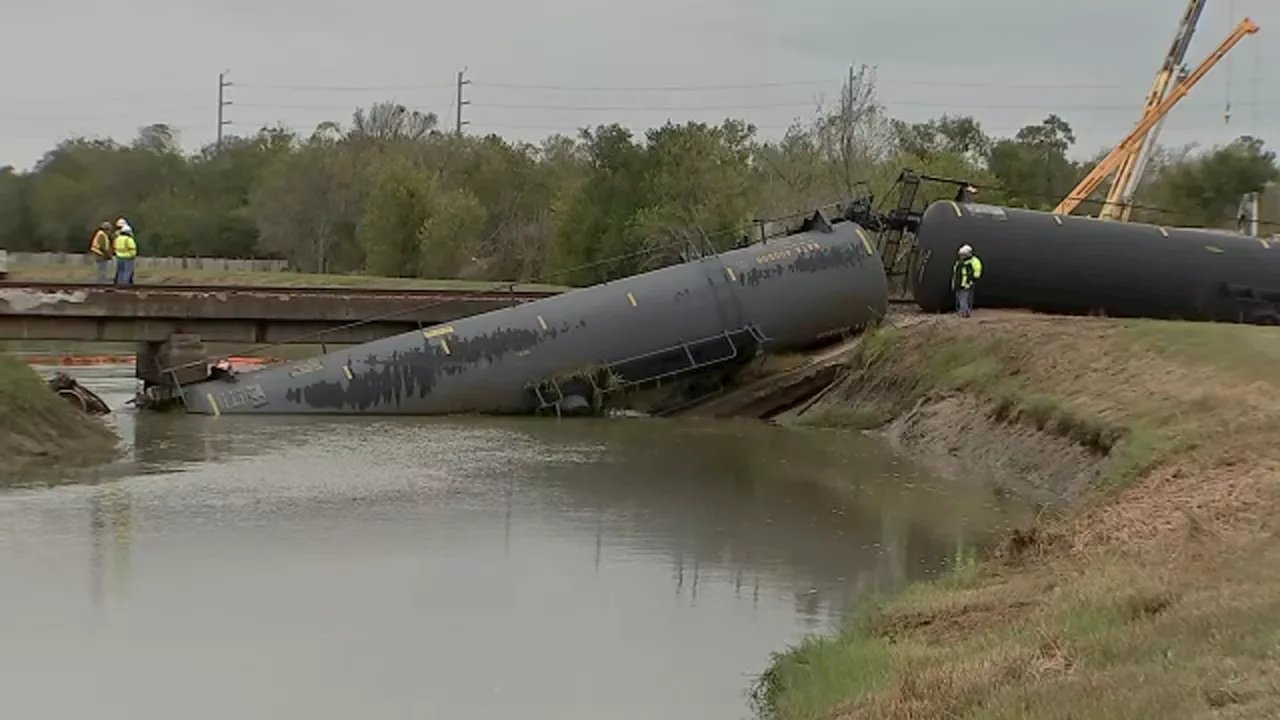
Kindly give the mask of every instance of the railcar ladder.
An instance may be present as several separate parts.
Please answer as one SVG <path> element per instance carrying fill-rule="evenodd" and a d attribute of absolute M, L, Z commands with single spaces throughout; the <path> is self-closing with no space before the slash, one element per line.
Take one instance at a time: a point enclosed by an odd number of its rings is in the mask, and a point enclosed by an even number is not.
<path fill-rule="evenodd" d="M 566 398 L 562 384 L 568 381 L 583 381 L 588 384 L 594 397 L 598 397 L 650 383 L 657 383 L 726 365 L 736 360 L 749 358 L 747 354 L 764 346 L 770 340 L 755 324 L 749 324 L 737 330 L 726 331 L 689 342 L 684 342 L 587 370 L 577 375 L 572 374 L 549 377 L 531 383 L 539 414 L 552 410 L 559 412 L 560 402 Z"/>

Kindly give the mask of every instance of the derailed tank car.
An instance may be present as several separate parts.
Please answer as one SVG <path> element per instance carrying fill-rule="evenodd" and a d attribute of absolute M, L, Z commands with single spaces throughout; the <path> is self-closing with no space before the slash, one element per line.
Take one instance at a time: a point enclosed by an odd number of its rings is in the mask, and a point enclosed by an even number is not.
<path fill-rule="evenodd" d="M 883 317 L 887 310 L 887 287 L 882 263 L 865 231 L 851 220 L 829 220 L 817 213 L 800 232 L 755 245 L 610 282 L 329 353 L 300 363 L 272 366 L 228 378 L 186 386 L 181 397 L 189 413 L 523 414 L 550 409 L 578 409 L 595 391 L 685 376 L 747 360 L 763 348 L 792 349 L 857 330 Z"/>
<path fill-rule="evenodd" d="M 1276 324 L 1280 295 L 1280 248 L 1260 239 L 1226 232 L 1111 221 L 970 203 L 938 201 L 925 210 L 916 233 L 917 263 L 913 278 L 913 297 L 923 311 L 938 312 L 955 308 L 950 276 L 960 247 L 969 243 L 983 263 L 983 274 L 976 287 L 974 306 L 1016 308 L 1063 314 L 1100 313 L 1108 316 Z"/>

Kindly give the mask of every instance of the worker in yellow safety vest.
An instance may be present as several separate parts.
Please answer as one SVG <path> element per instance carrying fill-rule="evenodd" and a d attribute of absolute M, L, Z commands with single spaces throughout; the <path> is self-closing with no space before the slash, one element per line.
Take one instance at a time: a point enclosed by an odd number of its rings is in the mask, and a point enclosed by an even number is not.
<path fill-rule="evenodd" d="M 103 221 L 95 232 L 92 238 L 90 246 L 90 252 L 96 264 L 96 283 L 103 284 L 107 282 L 107 267 L 112 258 L 112 240 L 110 235 L 112 227 L 110 223 Z"/>
<path fill-rule="evenodd" d="M 972 247 L 966 244 L 961 247 L 958 254 L 959 258 L 953 267 L 952 282 L 952 288 L 955 293 L 957 309 L 960 316 L 966 318 L 970 317 L 972 311 L 974 287 L 977 280 L 982 276 L 982 262 L 974 255 Z"/>
<path fill-rule="evenodd" d="M 114 253 L 116 260 L 116 266 L 115 285 L 133 285 L 137 248 L 136 241 L 132 228 L 125 219 L 121 218 L 116 221 L 117 232 L 114 241 Z"/>

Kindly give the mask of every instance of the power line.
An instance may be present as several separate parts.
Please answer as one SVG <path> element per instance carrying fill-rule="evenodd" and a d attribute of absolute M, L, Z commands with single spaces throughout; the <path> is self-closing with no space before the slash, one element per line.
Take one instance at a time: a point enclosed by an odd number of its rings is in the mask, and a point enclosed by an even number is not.
<path fill-rule="evenodd" d="M 498 82 L 478 82 L 476 87 L 485 87 L 505 89 L 542 90 L 569 92 L 702 92 L 726 90 L 744 90 L 770 88 L 817 86 L 832 86 L 831 80 L 812 80 L 808 81 L 747 83 L 743 84 L 709 85 L 624 86 L 578 86 L 547 84 L 529 84 Z"/>
<path fill-rule="evenodd" d="M 487 122 L 483 120 L 477 120 L 471 125 L 482 130 L 520 130 L 554 132 L 575 132 L 583 128 L 593 128 L 600 124 L 595 122 L 550 124 L 531 124 L 500 122 Z M 765 123 L 747 122 L 758 130 L 767 131 L 784 131 L 794 127 L 808 127 L 811 123 L 803 119 L 787 123 Z M 979 121 L 982 132 L 989 134 L 1013 134 L 1034 122 L 1015 126 L 990 126 Z M 1088 129 L 1109 130 L 1115 129 L 1113 125 L 1101 124 L 1097 125 L 1081 124 L 1069 121 L 1074 130 Z M 1163 132 L 1171 133 L 1199 132 L 1209 128 L 1168 128 Z M 618 122 L 625 127 L 631 124 L 624 122 Z M 653 126 L 644 124 L 645 130 Z"/>
<path fill-rule="evenodd" d="M 248 83 L 238 85 L 238 87 L 249 89 L 258 89 L 283 91 L 314 92 L 390 92 L 439 89 L 455 87 L 455 83 L 437 83 L 379 86 L 343 86 L 321 85 L 280 85 Z"/>
<path fill-rule="evenodd" d="M 577 85 L 479 81 L 474 83 L 475 87 L 515 90 L 606 93 L 611 92 L 708 92 L 773 88 L 828 87 L 837 86 L 841 79 L 834 77 L 826 79 L 729 84 L 682 84 L 638 86 L 634 85 Z M 1111 89 L 1140 89 L 1140 83 L 1067 83 L 1049 82 L 1015 83 L 936 79 L 894 79 L 890 76 L 889 83 L 893 85 L 931 87 L 1056 90 Z M 395 85 L 285 85 L 252 83 L 238 85 L 242 88 L 307 92 L 355 92 L 431 90 L 454 86 L 454 83 L 430 83 Z"/>
<path fill-rule="evenodd" d="M 22 115 L 0 114 L 0 120 L 29 121 L 44 123 L 64 121 L 91 121 L 103 119 L 124 119 L 199 112 L 208 113 L 207 101 L 204 105 L 194 105 L 168 108 L 159 110 L 133 110 L 114 112 L 85 112 L 70 114 L 30 115 Z"/>
<path fill-rule="evenodd" d="M 584 105 L 562 104 L 521 104 L 481 102 L 474 104 L 478 107 L 512 110 L 599 111 L 616 112 L 659 112 L 757 109 L 799 107 L 813 107 L 819 104 L 816 100 L 802 101 L 708 105 Z M 1135 112 L 1138 108 L 1135 104 L 1075 105 L 1061 103 L 1047 104 L 1004 104 L 894 100 L 878 101 L 885 106 L 960 108 L 983 110 L 1036 110 L 1066 113 L 1074 110 L 1087 111 L 1112 111 Z M 1268 100 L 1260 104 L 1273 104 L 1278 101 Z M 1198 106 L 1207 107 L 1207 103 Z"/>
<path fill-rule="evenodd" d="M 656 105 L 625 105 L 621 106 L 603 105 L 516 104 L 482 102 L 475 105 L 479 107 L 518 110 L 560 110 L 630 112 L 634 111 L 651 112 L 728 110 L 803 107 L 811 107 L 815 105 L 813 100 L 804 102 L 793 101 L 789 102 L 755 103 L 691 106 L 687 105 L 660 106 Z"/>

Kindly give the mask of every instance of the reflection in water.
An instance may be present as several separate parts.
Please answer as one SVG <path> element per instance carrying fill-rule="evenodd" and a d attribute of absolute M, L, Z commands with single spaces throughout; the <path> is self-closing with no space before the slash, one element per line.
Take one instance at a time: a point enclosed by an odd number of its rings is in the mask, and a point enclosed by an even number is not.
<path fill-rule="evenodd" d="M 132 510 L 128 490 L 122 485 L 96 486 L 89 495 L 89 523 L 91 543 L 90 574 L 91 598 L 94 608 L 101 610 L 105 603 L 104 585 L 105 567 L 107 563 L 107 544 L 111 545 L 110 563 L 117 593 L 127 595 L 129 571 L 132 560 L 131 551 Z"/>
<path fill-rule="evenodd" d="M 125 413 L 111 419 L 133 448 L 102 483 L 0 493 L 0 575 L 25 578 L 22 590 L 0 589 L 0 716 L 63 718 L 381 717 L 734 718 L 744 715 L 748 675 L 762 669 L 772 651 L 837 621 L 861 596 L 939 571 L 970 542 L 981 542 L 1002 517 L 977 493 L 927 477 L 863 437 L 720 422 L 198 417 Z M 132 385 L 106 376 L 94 391 L 125 396 Z"/>

